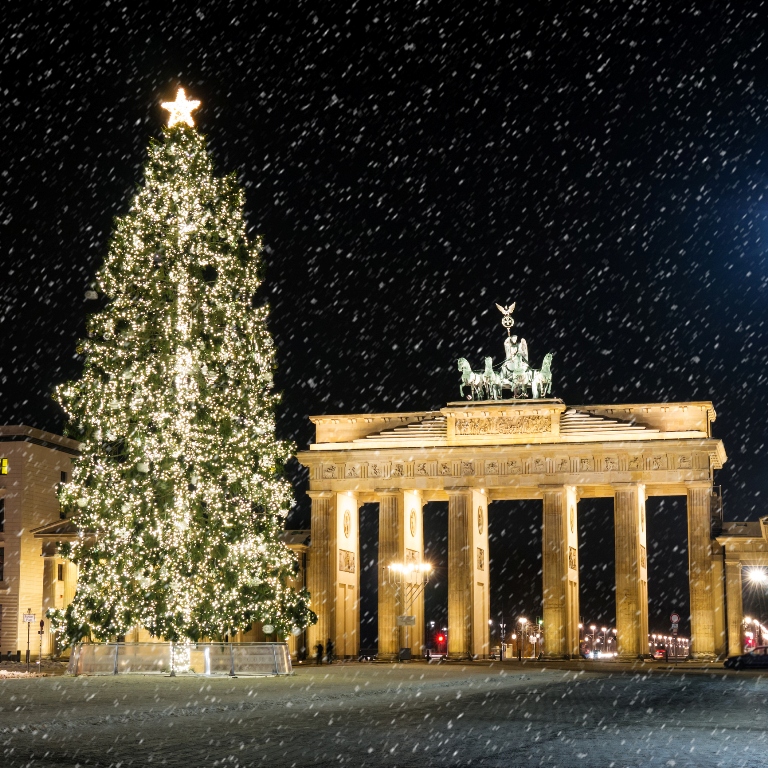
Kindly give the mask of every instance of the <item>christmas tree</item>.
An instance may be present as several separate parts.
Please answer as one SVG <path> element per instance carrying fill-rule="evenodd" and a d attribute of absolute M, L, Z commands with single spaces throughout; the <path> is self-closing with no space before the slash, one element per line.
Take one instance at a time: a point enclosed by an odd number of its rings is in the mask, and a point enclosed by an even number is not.
<path fill-rule="evenodd" d="M 79 349 L 85 360 L 82 377 L 57 389 L 57 397 L 70 419 L 69 435 L 83 442 L 70 482 L 60 489 L 61 506 L 87 534 L 64 552 L 79 566 L 78 588 L 72 605 L 52 616 L 57 631 L 72 643 L 86 636 L 102 641 L 141 626 L 157 637 L 173 641 L 223 637 L 245 630 L 258 619 L 282 634 L 311 623 L 308 594 L 288 587 L 296 558 L 279 539 L 292 499 L 291 487 L 281 474 L 292 447 L 275 439 L 275 408 L 280 398 L 273 390 L 274 346 L 267 328 L 268 309 L 254 300 L 260 281 L 260 242 L 248 244 L 243 217 L 244 196 L 233 175 L 216 179 L 203 137 L 195 130 L 191 114 L 200 102 L 189 102 L 180 88 L 176 102 L 162 105 L 172 113 L 162 141 L 152 141 L 142 184 L 127 215 L 117 219 L 108 254 L 94 286 L 106 301 L 104 309 L 89 317 L 88 336 Z"/>

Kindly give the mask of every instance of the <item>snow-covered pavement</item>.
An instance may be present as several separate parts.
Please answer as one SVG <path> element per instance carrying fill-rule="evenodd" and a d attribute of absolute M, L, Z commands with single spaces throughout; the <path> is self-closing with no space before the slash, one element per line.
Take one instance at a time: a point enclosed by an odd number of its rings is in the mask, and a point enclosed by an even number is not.
<path fill-rule="evenodd" d="M 768 673 L 725 674 L 721 668 L 666 671 L 652 666 L 501 664 L 431 664 L 390 665 L 355 664 L 300 668 L 289 678 L 118 677 L 10 679 L 0 681 L 0 763 L 4 766 L 235 766 L 541 766 L 742 766 L 753 768 L 768 766 Z"/>

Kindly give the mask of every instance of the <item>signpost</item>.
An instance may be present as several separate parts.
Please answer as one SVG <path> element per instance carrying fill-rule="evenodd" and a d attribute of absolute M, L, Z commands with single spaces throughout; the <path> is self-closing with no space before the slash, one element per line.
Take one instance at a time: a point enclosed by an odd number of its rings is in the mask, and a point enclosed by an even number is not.
<path fill-rule="evenodd" d="M 676 639 L 678 632 L 678 628 L 680 620 L 680 615 L 676 612 L 672 612 L 670 616 L 671 625 L 671 629 L 673 649 L 673 654 L 674 658 L 677 658 L 677 643 Z"/>
<path fill-rule="evenodd" d="M 39 636 L 39 652 L 38 665 L 39 671 L 42 671 L 42 649 L 44 629 L 44 621 L 42 618 L 40 621 L 40 628 L 38 632 Z"/>
<path fill-rule="evenodd" d="M 29 608 L 27 613 L 23 614 L 23 620 L 27 625 L 28 634 L 27 641 L 26 659 L 27 665 L 27 671 L 29 674 L 30 668 L 30 628 L 31 624 L 35 621 L 35 614 L 31 612 Z"/>

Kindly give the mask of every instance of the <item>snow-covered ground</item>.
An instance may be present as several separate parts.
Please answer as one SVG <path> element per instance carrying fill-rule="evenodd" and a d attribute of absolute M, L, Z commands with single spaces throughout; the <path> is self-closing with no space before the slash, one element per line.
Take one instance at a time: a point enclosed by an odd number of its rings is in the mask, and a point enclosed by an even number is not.
<path fill-rule="evenodd" d="M 726 673 L 717 667 L 668 671 L 658 666 L 498 664 L 354 664 L 299 668 L 294 676 L 283 678 L 118 677 L 9 679 L 0 681 L 0 763 L 4 766 L 183 766 L 187 768 L 206 766 L 505 766 L 742 766 L 754 768 L 768 765 L 768 673 Z"/>

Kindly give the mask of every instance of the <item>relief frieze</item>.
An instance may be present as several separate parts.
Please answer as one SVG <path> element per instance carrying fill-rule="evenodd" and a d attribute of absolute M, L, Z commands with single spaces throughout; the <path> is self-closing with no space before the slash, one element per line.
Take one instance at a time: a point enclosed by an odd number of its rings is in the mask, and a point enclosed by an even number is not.
<path fill-rule="evenodd" d="M 551 432 L 551 417 L 547 415 L 521 415 L 497 417 L 477 418 L 455 419 L 455 434 L 460 435 L 501 435 L 547 433 Z"/>
<path fill-rule="evenodd" d="M 653 470 L 666 470 L 668 467 L 667 455 L 654 455 L 650 460 L 650 468 Z"/>
<path fill-rule="evenodd" d="M 347 550 L 339 549 L 339 570 L 348 573 L 355 573 L 355 553 Z"/>

